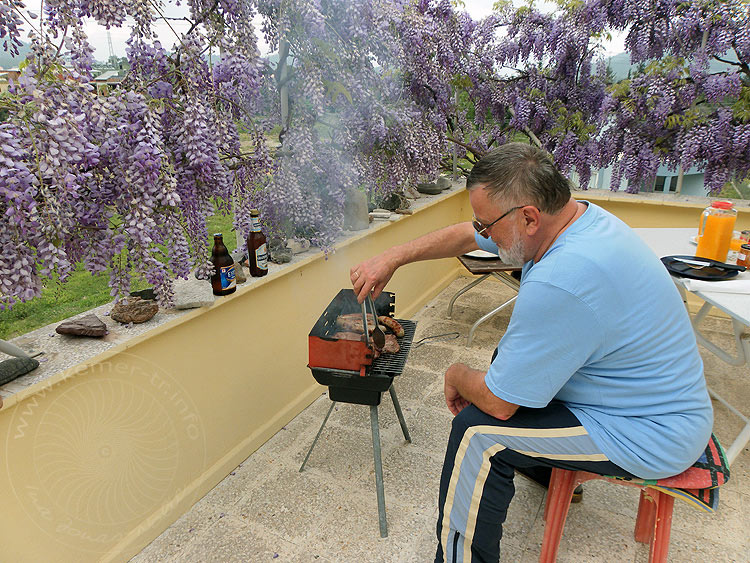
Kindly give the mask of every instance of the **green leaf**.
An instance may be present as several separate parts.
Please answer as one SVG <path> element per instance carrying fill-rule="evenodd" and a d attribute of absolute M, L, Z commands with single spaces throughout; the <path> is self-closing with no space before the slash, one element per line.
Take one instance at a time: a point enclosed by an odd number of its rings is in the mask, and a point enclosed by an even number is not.
<path fill-rule="evenodd" d="M 326 88 L 326 96 L 330 97 L 333 103 L 336 103 L 339 94 L 343 94 L 346 99 L 347 99 L 351 105 L 353 101 L 351 94 L 347 88 L 340 82 L 336 81 L 329 81 L 323 80 L 324 84 Z"/>
<path fill-rule="evenodd" d="M 341 63 L 341 58 L 334 48 L 331 44 L 319 38 L 312 38 L 312 42 L 319 48 L 321 54 L 330 60 Z"/>

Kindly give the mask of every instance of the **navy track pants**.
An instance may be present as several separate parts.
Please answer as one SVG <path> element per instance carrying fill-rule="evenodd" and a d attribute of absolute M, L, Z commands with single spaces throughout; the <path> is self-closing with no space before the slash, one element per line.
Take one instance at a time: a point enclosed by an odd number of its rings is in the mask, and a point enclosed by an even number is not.
<path fill-rule="evenodd" d="M 454 418 L 441 477 L 437 530 L 438 546 L 435 561 L 439 563 L 495 563 L 499 561 L 502 526 L 515 490 L 513 482 L 515 469 L 548 481 L 553 467 L 627 477 L 632 475 L 610 461 L 599 450 L 573 413 L 561 403 L 553 401 L 547 407 L 539 409 L 520 407 L 509 420 L 503 421 L 486 414 L 472 405 L 465 408 Z"/>

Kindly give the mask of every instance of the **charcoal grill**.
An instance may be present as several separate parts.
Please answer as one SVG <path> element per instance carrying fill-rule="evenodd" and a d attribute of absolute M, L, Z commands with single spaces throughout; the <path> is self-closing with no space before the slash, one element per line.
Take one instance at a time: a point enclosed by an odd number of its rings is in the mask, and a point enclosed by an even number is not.
<path fill-rule="evenodd" d="M 336 320 L 340 315 L 363 312 L 363 325 L 365 325 L 364 309 L 356 300 L 353 289 L 342 289 L 334 298 L 320 317 L 309 334 L 309 368 L 318 383 L 328 386 L 331 405 L 309 450 L 300 468 L 302 472 L 324 428 L 336 402 L 370 405 L 370 413 L 380 530 L 381 537 L 387 537 L 387 527 L 382 469 L 382 461 L 378 417 L 378 408 L 384 391 L 389 391 L 405 440 L 412 442 L 393 385 L 393 379 L 402 373 L 407 360 L 416 328 L 416 321 L 397 319 L 404 329 L 404 336 L 398 339 L 400 350 L 395 354 L 383 354 L 376 359 L 372 342 L 368 339 L 362 341 L 338 339 L 334 336 L 337 331 Z M 383 292 L 374 303 L 376 316 L 383 315 L 392 316 L 395 304 L 395 293 Z"/>

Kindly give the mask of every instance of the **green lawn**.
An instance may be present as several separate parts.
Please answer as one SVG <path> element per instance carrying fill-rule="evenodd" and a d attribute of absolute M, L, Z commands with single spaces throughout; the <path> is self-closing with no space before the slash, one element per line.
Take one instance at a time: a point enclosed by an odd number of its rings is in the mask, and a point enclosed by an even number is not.
<path fill-rule="evenodd" d="M 0 339 L 10 339 L 50 323 L 58 322 L 111 301 L 108 274 L 93 275 L 86 271 L 82 264 L 78 265 L 65 284 L 59 284 L 54 280 L 46 280 L 41 296 L 28 302 L 18 303 L 9 311 L 0 311 Z M 207 222 L 209 236 L 206 244 L 209 251 L 213 244 L 213 233 L 223 232 L 225 244 L 231 253 L 236 247 L 236 237 L 233 231 L 231 216 L 217 214 L 210 217 Z M 147 283 L 138 276 L 134 274 L 131 290 L 139 290 L 148 287 Z"/>

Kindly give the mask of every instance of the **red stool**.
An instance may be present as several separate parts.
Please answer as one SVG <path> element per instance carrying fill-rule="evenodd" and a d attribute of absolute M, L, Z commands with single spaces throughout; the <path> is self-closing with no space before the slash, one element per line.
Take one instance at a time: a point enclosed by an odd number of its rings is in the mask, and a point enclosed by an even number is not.
<path fill-rule="evenodd" d="M 718 507 L 718 487 L 727 482 L 730 473 L 725 454 L 716 436 L 712 434 L 704 453 L 692 466 L 679 475 L 648 482 L 636 479 L 624 480 L 583 471 L 573 471 L 556 468 L 552 470 L 544 514 L 545 528 L 540 559 L 540 563 L 554 563 L 556 558 L 571 499 L 576 486 L 588 480 L 599 479 L 622 485 L 640 487 L 641 493 L 634 534 L 636 541 L 650 544 L 649 563 L 663 563 L 667 561 L 674 500 L 674 494 L 689 502 L 695 507 L 712 514 Z"/>
<path fill-rule="evenodd" d="M 572 471 L 554 468 L 551 476 L 544 515 L 545 527 L 539 563 L 555 563 L 559 545 L 573 492 L 577 485 L 589 480 L 598 479 L 622 485 L 633 486 L 641 489 L 640 499 L 634 534 L 637 542 L 650 543 L 649 563 L 663 563 L 667 561 L 674 500 L 672 496 L 644 485 L 607 477 L 584 471 Z"/>

